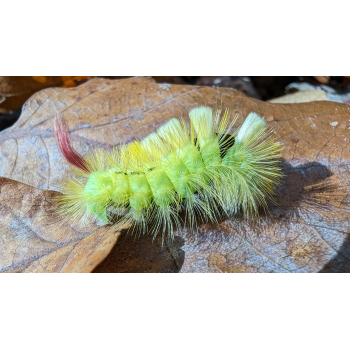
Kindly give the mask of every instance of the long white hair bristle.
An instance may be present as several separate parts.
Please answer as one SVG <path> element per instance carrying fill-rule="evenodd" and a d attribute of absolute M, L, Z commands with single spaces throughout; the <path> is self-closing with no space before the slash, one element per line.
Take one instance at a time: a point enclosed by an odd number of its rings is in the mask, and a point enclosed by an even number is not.
<path fill-rule="evenodd" d="M 254 138 L 259 134 L 266 129 L 266 123 L 264 119 L 262 118 L 257 114 L 252 112 L 248 116 L 240 128 L 235 138 L 235 141 L 239 144 L 248 144 L 252 138 Z"/>

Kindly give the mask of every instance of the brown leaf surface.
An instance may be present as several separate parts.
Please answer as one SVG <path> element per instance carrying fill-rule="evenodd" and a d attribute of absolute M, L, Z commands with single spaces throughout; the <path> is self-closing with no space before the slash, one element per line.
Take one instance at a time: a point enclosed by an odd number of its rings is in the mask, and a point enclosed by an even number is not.
<path fill-rule="evenodd" d="M 0 113 L 6 113 L 10 110 L 20 108 L 25 101 L 35 92 L 48 87 L 55 86 L 60 86 L 69 87 L 76 86 L 79 81 L 87 80 L 87 77 L 69 76 L 56 77 L 48 76 L 7 76 L 0 76 Z"/>
<path fill-rule="evenodd" d="M 328 84 L 330 80 L 330 76 L 315 76 L 314 78 L 319 82 L 323 84 Z"/>
<path fill-rule="evenodd" d="M 51 191 L 45 191 L 5 178 L 0 178 L 0 272 L 90 272 L 106 257 L 117 240 L 119 233 L 114 233 L 104 228 L 90 227 L 90 232 L 73 228 L 68 225 L 64 224 L 52 215 L 50 210 L 52 206 L 50 199 L 58 193 Z"/>
<path fill-rule="evenodd" d="M 94 76 L 81 76 L 74 75 L 70 76 L 0 76 L 0 113 L 6 113 L 11 110 L 20 108 L 26 100 L 36 92 L 43 89 L 56 86 L 65 87 L 74 87 Z M 172 76 L 154 76 L 153 79 L 160 83 L 170 83 L 181 84 L 185 82 L 180 77 Z M 127 78 L 127 76 L 111 76 L 106 78 Z"/>
<path fill-rule="evenodd" d="M 290 103 L 301 103 L 317 101 L 327 101 L 329 100 L 326 93 L 322 90 L 315 90 L 317 89 L 313 90 L 300 91 L 292 93 L 269 100 L 269 102 L 274 103 L 279 103 L 283 104 Z"/>
<path fill-rule="evenodd" d="M 122 142 L 128 142 L 144 137 L 172 117 L 186 117 L 190 108 L 201 105 L 228 107 L 239 114 L 239 123 L 252 111 L 262 115 L 275 130 L 285 146 L 284 180 L 278 199 L 280 208 L 270 207 L 270 216 L 263 216 L 254 224 L 240 219 L 228 220 L 216 225 L 201 225 L 199 235 L 194 235 L 189 232 L 178 233 L 175 243 L 168 247 L 162 247 L 157 239 L 152 245 L 152 238 L 145 236 L 136 241 L 128 236 L 119 240 L 111 253 L 95 271 L 102 272 L 118 271 L 123 272 L 170 271 L 193 272 L 285 272 L 350 271 L 350 263 L 348 183 L 350 150 L 349 143 L 350 106 L 329 102 L 318 102 L 284 105 L 264 102 L 249 98 L 233 89 L 159 84 L 147 78 L 132 78 L 123 80 L 93 79 L 78 87 L 69 89 L 55 88 L 40 91 L 27 101 L 19 121 L 11 128 L 0 134 L 1 153 L 0 174 L 43 190 L 55 190 L 63 177 L 71 176 L 55 145 L 52 128 L 53 116 L 61 113 L 68 122 L 74 146 L 83 154 L 89 146 L 108 148 Z"/>

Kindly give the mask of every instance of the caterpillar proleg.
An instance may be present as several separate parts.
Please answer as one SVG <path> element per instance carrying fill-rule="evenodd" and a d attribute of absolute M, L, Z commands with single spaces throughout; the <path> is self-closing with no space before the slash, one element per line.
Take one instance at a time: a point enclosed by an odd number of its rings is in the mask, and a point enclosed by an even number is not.
<path fill-rule="evenodd" d="M 198 219 L 202 222 L 217 222 L 223 213 L 227 218 L 240 213 L 247 218 L 257 216 L 261 208 L 267 210 L 267 200 L 273 200 L 273 195 L 282 175 L 280 161 L 282 149 L 281 143 L 275 141 L 273 130 L 269 129 L 264 119 L 254 113 L 250 113 L 241 126 L 229 135 L 238 117 L 232 118 L 228 109 L 222 114 L 220 110 L 214 112 L 210 107 L 202 106 L 189 111 L 189 123 L 175 118 L 170 120 L 144 139 L 111 150 L 97 149 L 91 150 L 83 157 L 72 148 L 69 140 L 67 127 L 63 119 L 55 117 L 55 132 L 57 143 L 63 156 L 72 166 L 75 178 L 63 181 L 62 190 L 63 194 L 58 198 L 58 212 L 69 219 L 81 221 L 97 219 L 103 224 L 113 225 L 118 229 L 129 226 L 141 233 L 149 231 L 155 235 L 159 233 L 171 239 L 175 230 L 185 225 L 195 229 L 198 225 Z"/>

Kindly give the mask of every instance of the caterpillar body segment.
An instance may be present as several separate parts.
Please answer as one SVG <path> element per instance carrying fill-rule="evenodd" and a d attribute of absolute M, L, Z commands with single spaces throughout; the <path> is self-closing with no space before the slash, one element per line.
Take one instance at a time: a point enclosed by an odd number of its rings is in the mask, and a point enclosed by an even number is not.
<path fill-rule="evenodd" d="M 92 216 L 107 224 L 117 217 L 118 228 L 132 223 L 138 227 L 140 232 L 145 232 L 147 226 L 152 228 L 154 234 L 168 232 L 170 239 L 174 231 L 184 222 L 193 228 L 197 226 L 197 217 L 201 221 L 216 221 L 223 211 L 225 215 L 231 216 L 241 212 L 247 217 L 258 214 L 260 207 L 266 208 L 267 200 L 272 198 L 275 188 L 282 176 L 279 161 L 283 146 L 275 140 L 263 119 L 254 113 L 250 113 L 242 125 L 232 135 L 228 134 L 237 119 L 231 119 L 228 109 L 221 118 L 220 111 L 213 112 L 210 107 L 197 107 L 189 112 L 190 122 L 188 126 L 183 120 L 172 119 L 144 139 L 109 151 L 101 150 L 93 150 L 84 158 L 72 149 L 62 120 L 55 119 L 55 131 L 58 144 L 64 157 L 75 167 L 76 179 L 64 181 L 63 194 L 59 200 L 59 211 L 74 220 L 88 220 Z"/>

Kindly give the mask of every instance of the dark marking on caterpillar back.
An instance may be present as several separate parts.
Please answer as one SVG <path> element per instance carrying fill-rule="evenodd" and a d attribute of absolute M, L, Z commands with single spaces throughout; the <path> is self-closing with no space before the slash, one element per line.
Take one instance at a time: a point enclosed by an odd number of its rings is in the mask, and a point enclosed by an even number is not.
<path fill-rule="evenodd" d="M 224 134 L 219 137 L 220 156 L 223 159 L 230 148 L 232 148 L 235 143 L 235 138 L 230 134 Z M 216 135 L 218 135 L 217 133 Z"/>
<path fill-rule="evenodd" d="M 223 159 L 230 148 L 232 148 L 235 143 L 235 138 L 230 134 L 224 134 L 219 137 L 220 157 Z M 200 147 L 196 137 L 194 140 L 194 143 L 200 152 Z M 215 135 L 219 136 L 216 132 Z"/>

